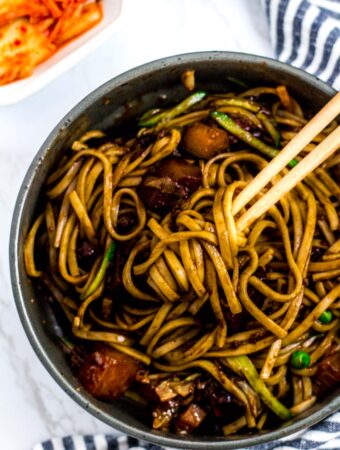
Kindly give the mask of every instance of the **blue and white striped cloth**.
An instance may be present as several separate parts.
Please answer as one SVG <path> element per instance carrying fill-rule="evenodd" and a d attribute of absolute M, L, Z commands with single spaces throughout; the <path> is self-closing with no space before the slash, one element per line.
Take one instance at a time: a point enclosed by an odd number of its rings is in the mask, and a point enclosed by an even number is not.
<path fill-rule="evenodd" d="M 340 90 L 340 0 L 262 0 L 269 23 L 271 40 L 277 59 L 310 72 L 331 85 L 336 89 Z"/>
<path fill-rule="evenodd" d="M 114 437 L 110 435 L 98 434 L 96 435 L 81 435 L 67 436 L 63 438 L 54 438 L 44 442 L 35 446 L 32 450 L 165 450 L 157 445 L 146 443 L 142 443 L 134 438 L 123 435 L 118 437 Z"/>
<path fill-rule="evenodd" d="M 336 413 L 319 424 L 312 427 L 307 431 L 284 438 L 281 440 L 253 447 L 249 450 L 340 450 L 340 413 Z M 32 450 L 164 450 L 160 446 L 148 443 L 142 442 L 134 438 L 126 436 L 115 437 L 110 435 L 96 434 L 98 435 L 87 435 L 83 436 L 77 435 L 60 438 L 54 438 L 34 446 Z"/>
<path fill-rule="evenodd" d="M 284 62 L 294 65 L 314 74 L 325 81 L 336 89 L 340 90 L 340 0 L 262 0 L 270 26 L 270 36 L 277 58 Z M 283 439 L 278 442 L 273 442 L 254 447 L 250 450 L 340 450 L 340 413 L 336 413 L 327 419 L 304 432 Z M 54 438 L 34 446 L 32 450 L 163 450 L 159 446 L 139 441 L 133 438 L 125 436 L 116 437 L 108 435 L 99 434 L 82 436 L 78 435 L 61 438 Z"/>

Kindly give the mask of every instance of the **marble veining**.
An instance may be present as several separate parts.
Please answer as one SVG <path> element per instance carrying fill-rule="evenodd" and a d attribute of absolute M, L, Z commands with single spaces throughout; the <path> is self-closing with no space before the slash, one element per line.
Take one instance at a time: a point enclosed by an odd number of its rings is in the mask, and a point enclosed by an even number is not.
<path fill-rule="evenodd" d="M 22 328 L 14 305 L 10 283 L 8 261 L 8 243 L 10 224 L 16 196 L 25 173 L 36 152 L 52 129 L 68 110 L 92 90 L 112 77 L 135 66 L 164 56 L 200 50 L 229 50 L 272 56 L 266 22 L 259 0 L 123 0 L 123 13 L 115 33 L 109 41 L 71 70 L 31 97 L 16 105 L 0 108 L 0 225 L 1 229 L 0 256 L 0 450 L 28 450 L 37 442 L 52 436 L 61 436 L 74 433 L 116 432 L 92 417 L 69 398 L 46 372 L 31 348 Z"/>

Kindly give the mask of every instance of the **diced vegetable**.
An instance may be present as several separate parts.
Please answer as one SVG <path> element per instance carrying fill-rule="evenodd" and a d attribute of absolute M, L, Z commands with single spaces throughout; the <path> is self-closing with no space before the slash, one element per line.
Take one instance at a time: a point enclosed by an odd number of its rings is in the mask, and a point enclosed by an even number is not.
<path fill-rule="evenodd" d="M 207 125 L 201 122 L 196 122 L 187 128 L 183 136 L 182 142 L 184 147 L 188 152 L 197 157 L 208 160 L 228 149 L 229 145 L 228 133 L 215 126 Z"/>
<path fill-rule="evenodd" d="M 114 253 L 116 249 L 116 245 L 114 241 L 112 241 L 103 258 L 103 260 L 96 275 L 94 279 L 86 291 L 81 295 L 81 299 L 83 300 L 91 295 L 97 290 L 101 283 L 104 279 L 107 268 L 109 264 L 113 258 Z"/>
<path fill-rule="evenodd" d="M 320 315 L 318 320 L 323 324 L 328 324 L 332 321 L 333 317 L 333 315 L 331 311 L 327 310 Z"/>
<path fill-rule="evenodd" d="M 113 400 L 122 396 L 136 378 L 137 373 L 140 368 L 140 364 L 132 357 L 104 345 L 98 345 L 98 347 L 88 355 L 78 374 L 80 380 L 84 387 L 95 397 L 108 400 Z"/>
<path fill-rule="evenodd" d="M 219 99 L 214 102 L 215 107 L 216 106 L 234 106 L 241 107 L 245 109 L 256 113 L 260 111 L 261 107 L 260 105 L 249 100 L 241 98 L 226 98 L 224 99 Z"/>
<path fill-rule="evenodd" d="M 227 358 L 227 362 L 234 371 L 244 376 L 250 385 L 258 394 L 264 403 L 278 416 L 283 420 L 287 420 L 291 418 L 291 414 L 289 410 L 271 393 L 264 382 L 260 377 L 255 367 L 251 361 L 247 356 L 243 355 L 242 356 L 238 356 Z"/>
<path fill-rule="evenodd" d="M 179 417 L 175 425 L 176 431 L 181 434 L 189 434 L 199 427 L 202 422 L 206 418 L 206 413 L 199 405 L 192 403 L 188 407 Z"/>
<path fill-rule="evenodd" d="M 310 366 L 310 356 L 307 352 L 303 351 L 296 351 L 292 353 L 291 358 L 291 362 L 292 366 L 296 369 L 304 369 Z"/>
<path fill-rule="evenodd" d="M 270 158 L 274 158 L 279 152 L 279 151 L 263 142 L 255 137 L 250 133 L 238 125 L 231 117 L 224 113 L 216 111 L 211 113 L 211 117 L 223 128 L 257 150 Z M 288 164 L 291 168 L 297 165 L 297 160 L 293 159 Z"/>
<path fill-rule="evenodd" d="M 338 348 L 337 351 L 333 352 L 326 356 L 319 362 L 317 372 L 314 378 L 313 387 L 313 391 L 318 397 L 329 394 L 334 389 L 339 386 L 340 380 L 340 352 Z"/>
<path fill-rule="evenodd" d="M 139 126 L 144 127 L 152 127 L 156 125 L 161 122 L 165 122 L 176 117 L 185 112 L 194 105 L 202 100 L 207 94 L 203 91 L 198 91 L 185 99 L 180 103 L 174 107 L 168 110 L 150 116 L 143 115 L 139 122 Z"/>
<path fill-rule="evenodd" d="M 181 80 L 184 86 L 187 90 L 192 91 L 195 89 L 195 71 L 193 70 L 187 70 L 182 74 L 181 79 Z"/>
<path fill-rule="evenodd" d="M 273 139 L 275 146 L 275 148 L 278 148 L 280 143 L 281 138 L 280 134 L 273 124 L 271 120 L 264 114 L 261 112 L 257 114 L 257 116 L 261 121 L 264 127 Z"/>
<path fill-rule="evenodd" d="M 149 209 L 157 212 L 168 211 L 175 207 L 179 200 L 188 198 L 194 192 L 199 188 L 202 177 L 201 171 L 197 164 L 191 164 L 180 158 L 171 157 L 160 162 L 154 169 L 149 171 L 143 182 L 138 189 L 139 194 Z"/>

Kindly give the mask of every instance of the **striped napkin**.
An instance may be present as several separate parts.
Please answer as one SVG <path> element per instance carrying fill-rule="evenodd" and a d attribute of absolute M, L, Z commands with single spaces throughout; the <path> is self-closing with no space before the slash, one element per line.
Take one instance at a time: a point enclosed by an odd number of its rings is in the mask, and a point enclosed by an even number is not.
<path fill-rule="evenodd" d="M 336 89 L 340 90 L 340 0 L 262 0 L 269 24 L 270 30 L 270 38 L 277 58 L 284 62 L 303 69 L 315 75 Z"/>
<path fill-rule="evenodd" d="M 310 428 L 307 432 L 299 433 L 300 436 L 294 435 L 279 441 L 252 447 L 250 450 L 340 450 L 340 413 L 337 413 L 320 423 Z M 143 442 L 131 437 L 125 436 L 114 437 L 109 435 L 98 434 L 81 436 L 80 435 L 68 436 L 61 439 L 55 438 L 34 446 L 32 450 L 166 450 L 159 446 Z"/>
<path fill-rule="evenodd" d="M 269 24 L 271 41 L 277 58 L 282 61 L 301 68 L 317 76 L 338 90 L 340 89 L 340 0 L 262 0 Z M 336 413 L 327 419 L 305 431 L 283 439 L 278 442 L 274 442 L 252 447 L 251 450 L 340 450 L 340 413 Z M 157 445 L 149 444 L 127 436 L 114 436 L 98 434 L 82 436 L 78 435 L 61 438 L 55 438 L 34 446 L 32 450 L 164 450 Z"/>

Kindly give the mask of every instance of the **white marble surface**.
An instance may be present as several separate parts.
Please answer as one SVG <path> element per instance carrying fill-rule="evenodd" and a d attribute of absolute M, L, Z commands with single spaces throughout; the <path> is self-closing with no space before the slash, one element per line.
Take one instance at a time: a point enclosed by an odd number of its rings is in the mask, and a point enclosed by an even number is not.
<path fill-rule="evenodd" d="M 260 0 L 123 0 L 123 11 L 119 26 L 111 39 L 76 67 L 33 96 L 16 105 L 0 109 L 0 225 L 1 229 L 0 252 L 0 435 L 0 450 L 29 450 L 33 444 L 50 436 L 61 436 L 74 433 L 113 432 L 110 428 L 99 422 L 73 402 L 50 377 L 33 352 L 20 324 L 14 304 L 10 283 L 8 263 L 8 238 L 12 213 L 17 193 L 24 175 L 31 160 L 50 131 L 66 112 L 87 94 L 108 79 L 139 64 L 168 55 L 201 50 L 231 50 L 272 56 L 265 19 L 261 7 Z"/>

